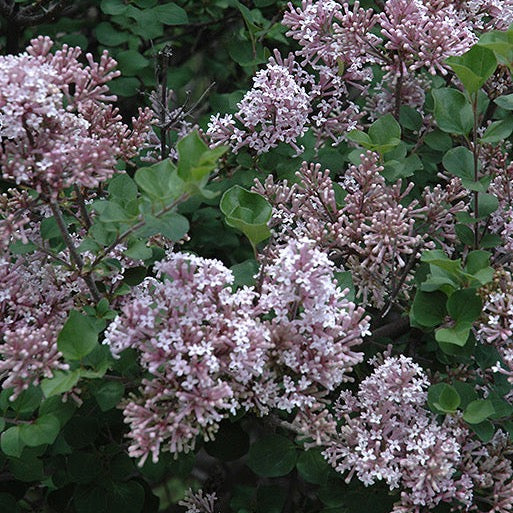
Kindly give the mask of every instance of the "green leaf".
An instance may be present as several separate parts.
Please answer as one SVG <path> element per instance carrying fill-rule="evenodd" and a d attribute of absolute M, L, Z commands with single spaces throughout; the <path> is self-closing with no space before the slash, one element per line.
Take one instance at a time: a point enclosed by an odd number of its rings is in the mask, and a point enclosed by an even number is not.
<path fill-rule="evenodd" d="M 445 152 L 452 148 L 453 144 L 451 136 L 449 134 L 445 133 L 438 129 L 435 130 L 427 134 L 424 140 L 429 147 L 437 151 L 441 151 Z"/>
<path fill-rule="evenodd" d="M 26 446 L 31 447 L 36 447 L 40 445 L 51 444 L 54 442 L 60 430 L 60 423 L 57 417 L 52 414 L 47 414 L 40 417 L 32 424 L 24 424 L 20 426 L 20 433 L 21 439 Z"/>
<path fill-rule="evenodd" d="M 445 168 L 449 173 L 466 180 L 474 181 L 474 158 L 472 152 L 466 148 L 461 146 L 450 149 L 444 156 L 442 161 Z"/>
<path fill-rule="evenodd" d="M 24 442 L 22 440 L 20 430 L 20 426 L 14 426 L 9 428 L 1 434 L 0 439 L 0 447 L 4 453 L 8 456 L 15 457 L 20 457 L 22 453 L 25 446 Z"/>
<path fill-rule="evenodd" d="M 107 495 L 104 488 L 97 485 L 93 487 L 88 487 L 84 486 L 78 487 L 73 496 L 73 503 L 77 513 L 89 513 L 93 512 L 98 513 L 105 513 L 109 510 L 109 513 L 114 513 L 113 511 L 107 508 Z"/>
<path fill-rule="evenodd" d="M 494 102 L 500 107 L 506 110 L 513 110 L 513 94 L 511 94 L 507 95 L 501 96 L 495 99 Z"/>
<path fill-rule="evenodd" d="M 25 452 L 22 459 L 13 459 L 9 461 L 9 470 L 13 475 L 14 478 L 20 481 L 26 482 L 41 481 L 44 477 L 44 469 L 42 460 L 34 456 L 26 456 Z"/>
<path fill-rule="evenodd" d="M 76 369 L 76 370 L 68 372 L 58 370 L 54 372 L 53 377 L 43 379 L 41 383 L 41 388 L 46 398 L 62 394 L 72 389 L 77 383 L 80 377 L 80 369 Z"/>
<path fill-rule="evenodd" d="M 469 403 L 463 414 L 463 418 L 467 423 L 472 424 L 478 424 L 482 422 L 492 415 L 493 415 L 495 411 L 493 405 L 492 401 L 486 399 L 482 400 L 476 400 Z"/>
<path fill-rule="evenodd" d="M 118 67 L 122 70 L 124 76 L 133 76 L 135 75 L 150 64 L 150 61 L 141 55 L 138 51 L 134 50 L 127 50 L 117 54 L 116 59 L 118 63 Z"/>
<path fill-rule="evenodd" d="M 347 133 L 347 138 L 352 141 L 357 143 L 365 148 L 370 149 L 372 146 L 372 142 L 370 138 L 366 133 L 362 131 L 357 129 L 353 129 Z"/>
<path fill-rule="evenodd" d="M 111 93 L 121 96 L 128 97 L 136 95 L 140 87 L 140 82 L 137 78 L 131 77 L 125 77 L 121 76 L 121 77 L 116 78 L 109 83 L 109 88 Z"/>
<path fill-rule="evenodd" d="M 462 224 L 455 224 L 455 231 L 460 241 L 464 244 L 468 246 L 473 246 L 475 237 L 473 230 L 469 226 Z"/>
<path fill-rule="evenodd" d="M 309 483 L 323 485 L 326 481 L 331 472 L 331 467 L 322 455 L 320 450 L 316 449 L 310 449 L 300 453 L 296 466 L 299 474 L 305 481 Z"/>
<path fill-rule="evenodd" d="M 476 294 L 476 290 L 472 288 L 468 289 L 463 289 L 455 291 L 449 298 L 447 301 L 447 310 L 450 316 L 457 322 L 468 322 L 472 323 L 480 317 L 482 310 L 482 299 Z"/>
<path fill-rule="evenodd" d="M 38 247 L 32 242 L 24 243 L 20 240 L 16 240 L 9 244 L 9 250 L 11 253 L 21 255 L 31 253 Z"/>
<path fill-rule="evenodd" d="M 53 396 L 42 403 L 39 411 L 40 416 L 43 416 L 47 414 L 52 414 L 60 421 L 61 428 L 70 420 L 74 413 L 76 409 L 76 405 L 71 401 L 63 402 L 61 397 L 57 396 Z"/>
<path fill-rule="evenodd" d="M 152 11 L 156 14 L 158 19 L 165 25 L 183 25 L 189 22 L 187 14 L 185 10 L 174 3 L 165 3 L 167 4 L 160 5 L 153 8 Z"/>
<path fill-rule="evenodd" d="M 214 440 L 205 444 L 205 449 L 208 454 L 222 461 L 232 461 L 240 458 L 247 453 L 250 445 L 248 434 L 241 427 L 238 423 L 234 423 L 229 420 L 221 421 L 220 428 Z"/>
<path fill-rule="evenodd" d="M 471 424 L 470 427 L 476 434 L 482 442 L 487 443 L 492 439 L 495 432 L 494 425 L 490 421 L 486 420 L 476 424 Z"/>
<path fill-rule="evenodd" d="M 210 150 L 207 145 L 200 137 L 197 131 L 195 130 L 177 142 L 177 149 L 179 157 L 178 164 L 178 174 L 186 183 L 201 183 L 205 182 L 210 172 L 214 170 L 217 165 L 217 161 L 227 150 L 227 146 L 221 146 Z"/>
<path fill-rule="evenodd" d="M 473 127 L 473 115 L 472 108 L 463 93 L 455 89 L 449 88 L 433 89 L 432 94 L 435 102 L 434 109 L 434 115 L 439 128 L 445 132 L 462 135 L 467 135 Z"/>
<path fill-rule="evenodd" d="M 106 14 L 116 16 L 123 14 L 127 11 L 128 7 L 122 0 L 102 0 L 100 6 L 101 10 Z"/>
<path fill-rule="evenodd" d="M 483 219 L 487 217 L 497 210 L 499 203 L 497 197 L 491 194 L 480 192 L 478 195 L 479 219 Z"/>
<path fill-rule="evenodd" d="M 483 236 L 480 241 L 480 247 L 484 249 L 489 248 L 495 248 L 502 245 L 503 244 L 503 240 L 502 239 L 499 235 L 487 232 Z"/>
<path fill-rule="evenodd" d="M 91 319 L 81 314 L 77 310 L 72 310 L 69 314 L 67 319 L 57 339 L 57 347 L 66 359 L 71 360 L 79 360 L 83 358 L 95 349 L 98 344 L 98 334 L 94 324 Z"/>
<path fill-rule="evenodd" d="M 267 224 L 271 217 L 272 212 L 272 208 L 265 198 L 258 194 L 247 190 L 237 185 L 235 185 L 225 192 L 222 197 L 220 203 L 220 208 L 226 218 L 226 224 L 242 231 L 254 246 L 270 236 L 270 231 Z"/>
<path fill-rule="evenodd" d="M 95 454 L 88 453 L 84 451 L 77 451 L 69 455 L 66 469 L 70 480 L 75 483 L 88 483 L 94 480 L 102 471 L 102 467 L 99 463 L 98 458 Z"/>
<path fill-rule="evenodd" d="M 497 143 L 503 141 L 509 137 L 513 131 L 513 120 L 510 116 L 510 118 L 502 119 L 497 121 L 493 121 L 487 128 L 481 138 L 481 142 L 488 143 Z"/>
<path fill-rule="evenodd" d="M 476 400 L 478 397 L 477 393 L 475 389 L 473 384 L 457 381 L 456 381 L 451 384 L 457 391 L 460 397 L 461 401 L 459 408 L 464 409 L 472 401 Z"/>
<path fill-rule="evenodd" d="M 413 108 L 406 105 L 401 105 L 400 110 L 399 121 L 402 126 L 408 130 L 417 131 L 421 128 L 423 122 L 423 118 L 419 112 Z"/>
<path fill-rule="evenodd" d="M 256 513 L 282 513 L 288 494 L 287 489 L 282 486 L 276 485 L 262 485 L 258 487 L 257 496 L 257 502 Z"/>
<path fill-rule="evenodd" d="M 481 269 L 473 274 L 473 278 L 478 281 L 480 285 L 484 285 L 492 281 L 494 274 L 494 269 L 491 267 L 487 267 L 483 269 Z"/>
<path fill-rule="evenodd" d="M 145 225 L 136 232 L 136 235 L 140 237 L 148 237 L 159 234 L 163 235 L 172 241 L 179 241 L 189 231 L 189 222 L 187 218 L 177 213 L 172 212 L 158 218 L 153 216 L 145 216 Z"/>
<path fill-rule="evenodd" d="M 115 407 L 120 401 L 123 396 L 125 389 L 124 385 L 122 383 L 115 381 L 110 381 L 108 382 L 103 382 L 93 393 L 96 400 L 102 411 L 107 411 Z"/>
<path fill-rule="evenodd" d="M 429 387 L 428 394 L 428 403 L 435 412 L 450 413 L 454 413 L 460 405 L 461 399 L 457 390 L 452 386 L 446 383 L 439 383 Z"/>
<path fill-rule="evenodd" d="M 258 263 L 253 259 L 248 259 L 241 263 L 233 265 L 230 268 L 234 276 L 234 286 L 238 287 L 246 285 L 247 286 L 251 286 L 255 284 L 255 275 L 258 273 L 259 267 Z"/>
<path fill-rule="evenodd" d="M 51 217 L 45 218 L 41 221 L 40 226 L 40 232 L 42 240 L 49 240 L 55 238 L 61 237 L 61 233 L 57 223 L 53 216 Z"/>
<path fill-rule="evenodd" d="M 110 23 L 106 22 L 102 22 L 96 25 L 95 32 L 97 40 L 102 44 L 108 46 L 117 46 L 122 44 L 129 40 L 129 33 L 116 30 Z"/>
<path fill-rule="evenodd" d="M 248 466 L 258 475 L 262 477 L 279 477 L 284 476 L 291 472 L 295 466 L 297 457 L 295 445 L 289 439 L 282 436 L 273 434 L 262 438 L 252 445 L 249 451 Z"/>
<path fill-rule="evenodd" d="M 421 261 L 428 263 L 432 266 L 436 266 L 445 271 L 456 276 L 461 272 L 461 259 L 453 260 L 449 259 L 443 251 L 439 250 L 429 250 L 423 252 L 421 256 Z"/>
<path fill-rule="evenodd" d="M 340 272 L 335 272 L 334 275 L 339 289 L 344 290 L 348 289 L 346 297 L 349 301 L 354 301 L 356 293 L 351 271 L 342 271 Z"/>
<path fill-rule="evenodd" d="M 113 513 L 141 513 L 144 502 L 145 493 L 143 486 L 134 480 L 132 480 L 125 482 L 118 482 L 112 483 L 112 487 L 109 491 L 107 498 L 108 506 L 107 510 Z"/>
<path fill-rule="evenodd" d="M 177 198 L 181 195 L 184 189 L 184 183 L 178 176 L 176 166 L 167 159 L 148 167 L 144 167 L 137 170 L 134 178 L 139 188 L 147 194 L 152 200 L 159 200 L 165 203 Z"/>
<path fill-rule="evenodd" d="M 435 338 L 437 342 L 443 342 L 461 347 L 465 346 L 469 336 L 472 324 L 468 322 L 461 322 L 450 328 L 441 328 L 435 331 Z"/>
<path fill-rule="evenodd" d="M 95 208 L 99 213 L 99 220 L 104 223 L 127 223 L 131 221 L 134 217 L 130 213 L 126 212 L 124 208 L 117 203 L 112 201 L 102 200 L 95 203 Z"/>
<path fill-rule="evenodd" d="M 416 293 L 410 312 L 410 318 L 420 325 L 426 327 L 434 327 L 440 325 L 443 321 L 447 313 L 445 308 L 446 298 L 445 294 L 437 291 L 433 292 L 424 292 L 419 289 Z"/>
<path fill-rule="evenodd" d="M 123 254 L 128 257 L 135 260 L 146 260 L 152 257 L 152 249 L 148 247 L 144 241 L 140 240 L 136 240 L 131 242 L 128 246 L 127 250 L 124 251 Z"/>
<path fill-rule="evenodd" d="M 136 199 L 138 190 L 136 184 L 132 178 L 126 174 L 119 174 L 112 178 L 109 183 L 108 187 L 108 191 L 111 196 L 124 204 L 131 200 Z"/>
<path fill-rule="evenodd" d="M 506 31 L 499 31 L 495 30 L 484 34 L 481 36 L 478 44 L 493 51 L 499 64 L 510 65 L 513 61 L 513 34 L 510 30 Z"/>
<path fill-rule="evenodd" d="M 492 50 L 475 44 L 470 50 L 460 56 L 449 57 L 446 61 L 454 71 L 469 93 L 474 93 L 483 86 L 486 81 L 494 72 L 497 66 L 497 61 Z"/>
<path fill-rule="evenodd" d="M 25 390 L 11 403 L 11 407 L 18 415 L 21 414 L 31 413 L 35 411 L 40 405 L 43 395 L 40 387 L 31 386 Z"/>
<path fill-rule="evenodd" d="M 401 127 L 392 114 L 389 113 L 379 118 L 369 127 L 368 134 L 371 140 L 374 145 L 395 145 L 399 144 L 401 136 Z"/>
<path fill-rule="evenodd" d="M 487 251 L 479 250 L 475 250 L 470 252 L 467 256 L 465 269 L 468 273 L 473 274 L 480 270 L 488 267 L 490 262 L 491 253 Z"/>

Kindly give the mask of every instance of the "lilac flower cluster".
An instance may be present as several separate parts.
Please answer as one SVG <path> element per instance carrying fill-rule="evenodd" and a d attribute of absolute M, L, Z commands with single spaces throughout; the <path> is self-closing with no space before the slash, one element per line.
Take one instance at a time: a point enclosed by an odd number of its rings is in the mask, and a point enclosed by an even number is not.
<path fill-rule="evenodd" d="M 265 270 L 261 295 L 251 288 L 244 288 L 232 293 L 233 274 L 219 262 L 183 254 L 173 254 L 156 266 L 162 281 L 147 278 L 108 329 L 105 340 L 115 355 L 129 347 L 139 350 L 141 364 L 152 376 L 143 380 L 140 396 L 127 403 L 124 410 L 125 419 L 131 426 L 131 455 L 145 460 L 150 453 L 156 461 L 160 450 L 168 450 L 174 453 L 191 449 L 198 435 L 212 439 L 221 420 L 240 409 L 254 409 L 262 415 L 274 407 L 290 412 L 297 407 L 314 405 L 324 390 L 331 390 L 345 379 L 352 366 L 361 361 L 362 355 L 351 350 L 368 331 L 368 319 L 363 317 L 363 310 L 345 299 L 345 292 L 337 288 L 333 275 L 334 265 L 308 241 L 292 242 L 280 252 L 276 261 Z"/>
<path fill-rule="evenodd" d="M 460 18 L 457 8 L 450 2 L 442 2 L 435 0 L 386 0 L 383 11 L 380 15 L 381 32 L 386 38 L 385 48 L 391 51 L 394 61 L 391 67 L 396 73 L 405 75 L 422 67 L 426 67 L 430 73 L 434 75 L 438 72 L 444 75 L 448 72 L 443 62 L 447 57 L 461 54 L 468 50 L 477 40 L 470 25 Z"/>
<path fill-rule="evenodd" d="M 85 66 L 78 60 L 82 50 L 65 46 L 53 54 L 49 53 L 53 45 L 49 37 L 40 37 L 32 41 L 26 52 L 16 56 L 10 55 L 1 57 L 0 86 L 0 161 L 3 177 L 52 195 L 64 188 L 76 183 L 91 188 L 113 175 L 117 158 L 129 159 L 137 153 L 147 135 L 152 115 L 149 109 L 140 110 L 138 118 L 133 120 L 133 130 L 129 129 L 122 121 L 118 111 L 109 104 L 116 97 L 108 95 L 108 82 L 120 74 L 113 70 L 117 63 L 105 52 L 97 64 L 90 54 L 85 55 L 89 65 Z"/>
<path fill-rule="evenodd" d="M 412 186 L 402 191 L 401 180 L 391 186 L 387 185 L 381 173 L 382 169 L 376 153 L 369 152 L 361 157 L 361 165 L 349 167 L 340 184 L 347 193 L 341 204 L 337 204 L 335 190 L 338 185 L 333 183 L 327 170 L 322 172 L 319 165 L 308 165 L 304 163 L 297 175 L 300 182 L 289 187 L 286 183 L 276 184 L 270 175 L 262 185 L 257 179 L 254 190 L 267 197 L 274 207 L 271 223 L 275 232 L 275 243 L 279 244 L 300 234 L 316 241 L 320 248 L 333 258 L 342 258 L 344 267 L 351 271 L 359 295 L 379 307 L 383 306 L 386 297 L 394 287 L 390 277 L 406 267 L 408 259 L 416 256 L 418 252 L 431 247 L 433 237 L 448 246 L 455 240 L 454 213 L 468 209 L 464 201 L 465 193 L 458 178 L 451 180 L 444 189 L 439 186 L 424 191 L 422 205 L 415 201 L 402 205 Z M 416 218 L 420 228 L 414 226 Z"/>
<path fill-rule="evenodd" d="M 275 58 L 271 58 L 266 69 L 259 71 L 253 79 L 254 83 L 253 87 L 238 104 L 239 111 L 234 117 L 243 125 L 245 129 L 238 129 L 232 115 L 227 115 L 222 118 L 218 115 L 214 116 L 210 122 L 208 131 L 214 142 L 224 143 L 229 142 L 234 152 L 247 145 L 259 154 L 268 151 L 280 142 L 290 144 L 298 151 L 295 141 L 305 133 L 308 116 L 311 111 L 310 99 L 305 89 L 306 81 L 298 72 L 298 65 L 294 61 L 292 56 L 282 62 L 278 53 Z"/>
<path fill-rule="evenodd" d="M 504 365 L 497 364 L 496 370 L 509 376 L 509 381 L 513 383 L 513 278 L 510 271 L 500 268 L 495 273 L 494 278 L 491 282 L 481 289 L 481 294 L 483 298 L 483 310 L 480 321 L 476 330 L 478 340 L 482 343 L 487 344 L 493 344 L 497 349 Z"/>
<path fill-rule="evenodd" d="M 489 445 L 474 440 L 457 415 L 438 421 L 435 415 L 426 409 L 427 389 L 430 384 L 425 372 L 409 358 L 402 355 L 398 357 L 388 357 L 380 364 L 374 361 L 375 371 L 361 383 L 356 393 L 342 392 L 335 415 L 341 424 L 336 435 L 332 435 L 323 454 L 339 473 L 347 473 L 348 482 L 355 476 L 367 486 L 383 480 L 391 490 L 401 489 L 400 501 L 394 508 L 394 513 L 419 512 L 434 508 L 442 502 L 450 503 L 456 511 L 468 511 L 477 493 L 493 508 L 489 510 L 503 513 L 510 510 L 513 499 L 512 468 L 504 442 L 504 435 L 499 431 Z"/>
<path fill-rule="evenodd" d="M 378 64 L 387 72 L 383 78 L 378 98 L 368 97 L 367 103 L 378 107 L 372 114 L 396 111 L 402 103 L 418 109 L 423 104 L 426 79 L 413 74 L 422 69 L 433 75 L 447 73 L 446 59 L 466 52 L 477 40 L 478 34 L 495 28 L 506 29 L 513 19 L 513 5 L 511 0 L 478 0 L 467 2 L 452 2 L 445 0 L 386 0 L 380 13 L 362 7 L 357 0 L 353 5 L 335 0 L 303 0 L 300 8 L 289 3 L 289 9 L 284 15 L 282 24 L 289 29 L 286 34 L 298 42 L 300 48 L 284 60 L 276 51 L 265 69 L 256 73 L 253 87 L 238 105 L 238 113 L 212 116 L 207 132 L 213 145 L 229 144 L 236 153 L 245 145 L 260 154 L 276 147 L 279 142 L 285 142 L 298 151 L 297 140 L 311 127 L 320 144 L 329 139 L 336 144 L 343 140 L 347 132 L 358 127 L 363 114 L 350 99 L 349 89 L 353 88 L 361 94 L 368 96 L 370 82 L 373 77 L 372 65 Z"/>
<path fill-rule="evenodd" d="M 215 493 L 209 494 L 204 494 L 202 490 L 200 490 L 194 493 L 190 488 L 186 493 L 186 494 L 183 500 L 179 502 L 179 505 L 186 507 L 187 509 L 186 513 L 215 513 L 215 503 L 217 498 Z"/>
<path fill-rule="evenodd" d="M 4 255 L 0 260 L 0 342 L 0 376 L 3 380 L 3 388 L 14 387 L 13 399 L 32 384 L 37 385 L 42 377 L 51 377 L 54 370 L 67 369 L 67 365 L 62 362 L 57 346 L 57 337 L 66 319 L 68 311 L 73 307 L 72 297 L 66 285 L 67 277 L 55 266 L 36 257 L 18 258 L 14 264 Z"/>

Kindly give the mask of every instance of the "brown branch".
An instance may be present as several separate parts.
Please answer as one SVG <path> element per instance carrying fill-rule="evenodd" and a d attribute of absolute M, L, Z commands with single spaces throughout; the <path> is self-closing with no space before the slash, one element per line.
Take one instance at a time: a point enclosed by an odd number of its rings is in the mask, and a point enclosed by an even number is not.
<path fill-rule="evenodd" d="M 69 251 L 71 260 L 75 264 L 79 271 L 82 271 L 84 265 L 83 261 L 74 244 L 70 234 L 68 231 L 66 224 L 59 206 L 53 199 L 48 199 L 48 203 L 56 220 L 58 228 Z M 101 297 L 99 292 L 93 279 L 90 275 L 81 274 L 81 275 L 89 289 L 94 300 L 98 302 Z"/>

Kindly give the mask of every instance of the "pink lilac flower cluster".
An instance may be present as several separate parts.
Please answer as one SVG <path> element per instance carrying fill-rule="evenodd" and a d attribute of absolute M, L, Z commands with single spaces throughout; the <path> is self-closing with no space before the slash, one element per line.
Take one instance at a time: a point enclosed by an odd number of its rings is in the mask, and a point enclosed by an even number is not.
<path fill-rule="evenodd" d="M 364 310 L 345 298 L 348 291 L 339 289 L 334 278 L 335 267 L 325 254 L 314 247 L 311 241 L 291 239 L 278 253 L 276 257 L 264 267 L 264 278 L 257 308 L 265 315 L 272 314 L 272 319 L 266 322 L 272 344 L 271 352 L 272 372 L 276 375 L 272 381 L 272 389 L 278 384 L 284 391 L 274 398 L 266 390 L 259 394 L 268 397 L 268 404 L 290 412 L 297 407 L 301 408 L 315 406 L 316 389 L 331 391 L 337 386 L 348 379 L 347 373 L 351 372 L 353 366 L 361 362 L 363 357 L 362 353 L 354 352 L 354 347 L 361 343 L 362 337 L 369 334 L 369 318 L 364 316 Z"/>
<path fill-rule="evenodd" d="M 255 150 L 258 154 L 266 152 L 271 148 L 276 147 L 279 142 L 284 142 L 290 144 L 298 150 L 295 141 L 305 133 L 308 116 L 311 112 L 310 99 L 305 89 L 305 80 L 298 72 L 298 66 L 291 56 L 281 63 L 277 54 L 275 58 L 271 58 L 266 69 L 260 70 L 253 79 L 254 83 L 253 87 L 238 104 L 239 110 L 234 119 L 232 115 L 227 115 L 222 118 L 217 115 L 212 118 L 208 131 L 214 142 L 224 143 L 229 142 L 234 152 L 246 145 Z M 243 125 L 244 129 L 237 128 L 235 119 Z"/>
<path fill-rule="evenodd" d="M 108 95 L 108 82 L 120 74 L 114 70 L 116 63 L 105 51 L 98 63 L 94 62 L 91 54 L 85 55 L 89 65 L 84 66 L 79 60 L 81 49 L 64 46 L 53 54 L 49 53 L 53 45 L 49 37 L 40 37 L 32 41 L 26 52 L 16 56 L 1 56 L 0 83 L 0 162 L 4 179 L 27 185 L 45 193 L 55 195 L 60 190 L 73 184 L 93 187 L 112 176 L 118 158 L 128 159 L 136 155 L 148 132 L 152 115 L 149 109 L 140 110 L 138 118 L 133 120 L 133 130 L 129 129 L 122 121 L 117 109 L 108 103 L 117 97 Z"/>
<path fill-rule="evenodd" d="M 67 365 L 63 363 L 57 347 L 57 337 L 73 304 L 72 297 L 66 283 L 68 277 L 57 267 L 41 258 L 35 257 L 18 258 L 15 264 L 5 255 L 0 258 L 0 373 L 3 388 L 14 388 L 13 398 L 33 384 L 37 385 L 42 377 L 52 377 L 53 371 L 67 369 Z"/>
<path fill-rule="evenodd" d="M 431 74 L 447 74 L 446 58 L 464 54 L 477 40 L 477 34 L 494 28 L 505 29 L 513 20 L 513 3 L 509 0 L 478 0 L 467 2 L 452 2 L 445 0 L 386 0 L 380 13 L 362 7 L 357 0 L 353 5 L 335 0 L 303 0 L 300 8 L 289 3 L 289 9 L 284 15 L 282 24 L 289 29 L 286 34 L 298 42 L 300 48 L 284 60 L 276 51 L 265 69 L 257 72 L 253 87 L 238 105 L 238 111 L 233 114 L 212 116 L 207 132 L 213 145 L 229 144 L 236 153 L 245 145 L 260 154 L 276 147 L 279 142 L 286 142 L 298 151 L 297 140 L 311 127 L 320 145 L 327 139 L 339 144 L 347 132 L 357 127 L 363 114 L 351 99 L 350 88 L 366 96 L 373 76 L 372 65 L 377 63 L 387 71 L 377 98 L 368 97 L 368 111 L 373 104 L 380 108 L 372 113 L 397 112 L 402 103 L 418 109 L 423 105 L 426 80 L 414 74 L 422 69 Z"/>
<path fill-rule="evenodd" d="M 233 295 L 230 286 L 233 281 L 232 273 L 217 260 L 207 260 L 190 255 L 172 254 L 168 259 L 158 264 L 156 268 L 165 281 L 159 282 L 148 278 L 136 297 L 125 305 L 122 315 L 115 319 L 108 329 L 106 340 L 115 355 L 129 347 L 139 350 L 141 364 L 154 377 L 144 380 L 141 399 L 126 404 L 124 412 L 126 419 L 131 425 L 130 437 L 134 440 L 129 452 L 132 456 L 146 458 L 150 452 L 156 462 L 160 450 L 164 448 L 174 453 L 191 449 L 200 431 L 206 439 L 212 438 L 222 418 L 236 411 L 246 400 L 246 385 L 263 370 L 270 342 L 268 334 L 261 322 L 253 315 L 254 292 L 246 288 Z"/>
<path fill-rule="evenodd" d="M 144 461 L 151 452 L 154 461 L 162 449 L 175 453 L 191 449 L 198 435 L 212 439 L 221 420 L 240 409 L 254 409 L 260 415 L 278 407 L 289 412 L 298 407 L 315 406 L 324 390 L 331 390 L 346 378 L 345 374 L 362 359 L 361 353 L 353 353 L 353 347 L 360 343 L 368 328 L 368 319 L 363 317 L 363 310 L 344 298 L 345 292 L 336 287 L 333 264 L 309 242 L 290 242 L 265 272 L 261 296 L 251 287 L 232 292 L 233 274 L 218 261 L 184 254 L 173 254 L 156 266 L 162 281 L 147 278 L 108 329 L 105 341 L 116 355 L 129 346 L 139 351 L 141 364 L 152 376 L 143 380 L 140 396 L 126 403 L 124 410 L 126 422 L 130 424 L 131 455 Z"/>
<path fill-rule="evenodd" d="M 510 271 L 500 268 L 496 270 L 493 281 L 481 289 L 481 294 L 483 298 L 483 311 L 476 331 L 478 340 L 482 343 L 487 344 L 493 344 L 497 349 L 505 366 L 497 365 L 495 369 L 509 376 L 509 381 L 513 382 L 513 277 Z"/>
<path fill-rule="evenodd" d="M 495 196 L 499 202 L 499 208 L 491 214 L 490 229 L 493 233 L 499 234 L 502 239 L 502 245 L 496 249 L 497 253 L 510 254 L 513 250 L 513 163 L 508 163 L 507 160 L 508 155 L 501 152 L 499 155 L 485 160 L 488 172 L 495 175 L 489 187 L 489 192 Z"/>
<path fill-rule="evenodd" d="M 356 393 L 346 391 L 341 394 L 336 411 L 340 426 L 323 453 L 337 471 L 347 475 L 348 482 L 355 476 L 367 486 L 383 480 L 391 490 L 400 489 L 400 501 L 394 508 L 394 513 L 421 512 L 435 507 L 442 502 L 450 503 L 456 511 L 468 511 L 477 493 L 494 507 L 489 511 L 508 512 L 513 498 L 512 469 L 500 431 L 488 445 L 475 440 L 457 416 L 446 416 L 442 422 L 426 408 L 427 392 L 430 382 L 422 368 L 403 354 L 397 357 L 388 357 L 380 364 L 374 362 L 375 370 L 369 377 L 362 381 Z"/>
<path fill-rule="evenodd" d="M 393 289 L 393 280 L 407 265 L 408 259 L 417 255 L 420 250 L 430 248 L 432 244 L 429 239 L 436 238 L 448 245 L 455 239 L 453 214 L 468 209 L 463 200 L 465 193 L 458 179 L 450 180 L 445 189 L 438 186 L 433 189 L 425 188 L 422 206 L 416 200 L 408 203 L 404 201 L 411 189 L 411 185 L 402 191 L 401 180 L 393 185 L 387 185 L 381 173 L 383 169 L 376 153 L 368 152 L 361 156 L 360 166 L 352 165 L 345 174 L 340 185 L 333 183 L 328 170 L 321 171 L 320 166 L 304 164 L 298 173 L 299 183 L 291 186 L 274 182 L 270 175 L 262 185 L 257 179 L 253 190 L 265 196 L 274 206 L 271 224 L 275 232 L 275 243 L 280 244 L 292 237 L 296 237 L 301 234 L 316 241 L 320 248 L 334 259 L 342 259 L 344 267 L 351 271 L 358 294 L 378 307 L 383 307 L 386 297 Z M 341 203 L 337 204 L 336 189 L 347 193 Z M 416 218 L 419 229 L 415 226 Z"/>
<path fill-rule="evenodd" d="M 458 11 L 453 2 L 441 2 L 437 0 L 387 0 L 384 5 L 384 11 L 379 15 L 382 34 L 386 37 L 385 47 L 393 57 L 393 62 L 390 66 L 396 73 L 405 75 L 422 67 L 426 67 L 432 75 L 439 73 L 443 75 L 447 74 L 447 69 L 443 62 L 447 57 L 465 53 L 477 40 L 470 25 L 461 19 Z"/>
<path fill-rule="evenodd" d="M 215 503 L 217 498 L 215 493 L 210 494 L 206 494 L 201 490 L 194 492 L 189 489 L 186 493 L 184 499 L 178 504 L 187 508 L 186 513 L 215 513 Z"/>

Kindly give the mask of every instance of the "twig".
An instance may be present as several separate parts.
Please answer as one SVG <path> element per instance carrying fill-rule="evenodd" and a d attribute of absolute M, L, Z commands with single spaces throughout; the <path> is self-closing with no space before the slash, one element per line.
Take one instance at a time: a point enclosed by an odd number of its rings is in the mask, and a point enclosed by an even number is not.
<path fill-rule="evenodd" d="M 48 203 L 56 220 L 58 228 L 69 251 L 71 259 L 78 269 L 81 272 L 84 266 L 83 261 L 74 244 L 70 234 L 69 233 L 61 211 L 59 206 L 54 200 L 49 198 Z M 94 300 L 98 302 L 101 298 L 100 294 L 92 277 L 89 275 L 80 273 L 89 289 Z"/>
<path fill-rule="evenodd" d="M 75 193 L 76 193 L 80 211 L 81 216 L 84 223 L 85 228 L 88 229 L 91 227 L 92 223 L 88 212 L 85 204 L 85 200 L 83 195 L 79 188 L 75 183 L 74 187 Z"/>

